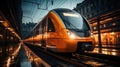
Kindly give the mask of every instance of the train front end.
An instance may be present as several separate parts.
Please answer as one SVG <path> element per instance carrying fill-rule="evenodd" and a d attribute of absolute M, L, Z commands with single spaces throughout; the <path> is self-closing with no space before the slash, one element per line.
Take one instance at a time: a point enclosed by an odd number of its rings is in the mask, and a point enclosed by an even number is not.
<path fill-rule="evenodd" d="M 63 38 L 62 36 L 60 40 L 59 40 L 63 47 L 64 45 L 65 47 L 64 51 L 63 49 L 59 49 L 59 51 L 66 52 L 76 52 L 80 53 L 86 51 L 92 51 L 94 47 L 95 42 L 92 32 L 91 34 L 91 30 L 90 26 L 84 17 L 83 17 L 78 13 L 72 10 L 66 9 L 58 10 L 60 9 L 56 10 L 55 10 L 59 17 L 61 18 L 62 24 L 64 28 L 61 32 L 62 32 Z"/>

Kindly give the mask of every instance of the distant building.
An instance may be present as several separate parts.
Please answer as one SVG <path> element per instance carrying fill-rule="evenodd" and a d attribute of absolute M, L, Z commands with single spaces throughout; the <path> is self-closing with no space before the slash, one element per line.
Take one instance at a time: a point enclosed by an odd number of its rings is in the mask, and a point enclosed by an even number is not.
<path fill-rule="evenodd" d="M 21 2 L 23 1 L 19 0 L 1 0 L 0 3 L 0 44 L 2 43 L 6 44 L 4 43 L 17 42 L 21 39 L 21 29 L 22 17 L 22 13 Z"/>
<path fill-rule="evenodd" d="M 94 35 L 96 42 L 96 44 L 100 44 L 97 42 L 99 42 L 98 33 L 100 33 L 101 37 L 101 42 L 102 46 L 107 46 L 105 45 L 109 46 L 107 45 L 112 46 L 119 46 L 120 48 L 120 1 L 118 0 L 85 0 L 81 3 L 77 4 L 76 8 L 73 9 L 75 10 L 81 14 L 85 17 L 86 17 L 92 27 Z"/>
<path fill-rule="evenodd" d="M 30 23 L 22 23 L 22 38 L 26 38 L 30 33 L 33 28 L 37 23 L 33 23 L 29 22 Z"/>

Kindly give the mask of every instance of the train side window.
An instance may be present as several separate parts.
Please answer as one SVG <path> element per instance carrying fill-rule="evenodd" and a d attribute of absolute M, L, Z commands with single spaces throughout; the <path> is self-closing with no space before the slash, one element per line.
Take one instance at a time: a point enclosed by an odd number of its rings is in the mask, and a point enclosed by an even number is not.
<path fill-rule="evenodd" d="M 36 34 L 39 34 L 39 24 L 36 28 Z"/>
<path fill-rule="evenodd" d="M 42 33 L 45 33 L 46 29 L 46 19 L 44 19 L 42 23 Z"/>
<path fill-rule="evenodd" d="M 41 35 L 42 31 L 42 25 L 40 24 L 39 32 Z"/>
<path fill-rule="evenodd" d="M 55 32 L 55 28 L 53 23 L 51 19 L 49 17 L 48 20 L 48 32 Z"/>

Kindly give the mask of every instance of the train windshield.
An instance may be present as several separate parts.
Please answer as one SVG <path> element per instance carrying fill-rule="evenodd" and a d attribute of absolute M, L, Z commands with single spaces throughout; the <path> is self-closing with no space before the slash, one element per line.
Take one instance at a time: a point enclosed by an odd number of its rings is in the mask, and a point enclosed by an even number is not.
<path fill-rule="evenodd" d="M 85 31 L 90 30 L 90 28 L 87 22 L 81 15 L 74 11 L 68 10 L 70 11 L 61 11 L 57 12 L 60 16 L 62 18 L 63 22 L 67 29 L 71 29 L 83 31 L 87 30 Z"/>

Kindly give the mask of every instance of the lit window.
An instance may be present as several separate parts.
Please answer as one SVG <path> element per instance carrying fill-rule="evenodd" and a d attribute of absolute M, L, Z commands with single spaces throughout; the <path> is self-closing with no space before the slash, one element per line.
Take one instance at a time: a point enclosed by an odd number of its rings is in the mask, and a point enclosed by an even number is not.
<path fill-rule="evenodd" d="M 106 24 L 102 25 L 105 27 L 106 27 Z"/>
<path fill-rule="evenodd" d="M 117 23 L 112 23 L 112 26 L 115 26 L 116 24 Z"/>

